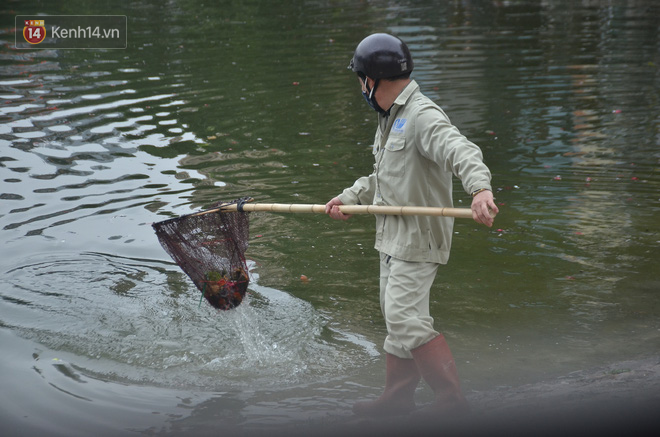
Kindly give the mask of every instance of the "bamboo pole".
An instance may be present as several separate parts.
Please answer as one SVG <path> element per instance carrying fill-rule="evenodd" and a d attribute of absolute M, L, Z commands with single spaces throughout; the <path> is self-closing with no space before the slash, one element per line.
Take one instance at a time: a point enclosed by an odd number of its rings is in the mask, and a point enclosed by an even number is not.
<path fill-rule="evenodd" d="M 442 216 L 458 218 L 472 218 L 472 209 L 464 208 L 434 207 L 402 206 L 358 205 L 340 205 L 338 209 L 345 214 L 371 214 L 394 215 L 412 215 L 435 216 Z M 250 212 L 305 213 L 325 213 L 325 205 L 319 204 L 280 204 L 276 203 L 262 204 L 258 203 L 254 204 L 247 203 L 243 205 L 243 211 Z M 220 211 L 225 212 L 237 211 L 237 205 L 234 203 L 222 205 L 218 208 L 201 212 L 193 215 L 200 215 L 208 213 Z"/>

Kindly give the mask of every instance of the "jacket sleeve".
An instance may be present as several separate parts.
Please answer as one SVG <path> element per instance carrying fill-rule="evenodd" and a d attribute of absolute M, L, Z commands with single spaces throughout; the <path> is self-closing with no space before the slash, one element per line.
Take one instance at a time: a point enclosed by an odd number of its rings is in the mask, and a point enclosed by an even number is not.
<path fill-rule="evenodd" d="M 446 171 L 451 172 L 460 179 L 465 191 L 469 194 L 479 189 L 484 188 L 491 190 L 491 175 L 490 171 L 483 161 L 483 155 L 481 149 L 465 137 L 450 121 L 444 112 L 438 106 L 426 106 L 421 108 L 415 118 L 416 128 L 416 143 L 422 155 L 433 161 Z"/>
<path fill-rule="evenodd" d="M 347 205 L 358 204 L 363 204 L 368 205 L 373 203 L 375 192 L 375 174 L 370 174 L 372 175 L 362 177 L 355 181 L 352 187 L 346 188 L 338 197 L 342 203 Z"/>

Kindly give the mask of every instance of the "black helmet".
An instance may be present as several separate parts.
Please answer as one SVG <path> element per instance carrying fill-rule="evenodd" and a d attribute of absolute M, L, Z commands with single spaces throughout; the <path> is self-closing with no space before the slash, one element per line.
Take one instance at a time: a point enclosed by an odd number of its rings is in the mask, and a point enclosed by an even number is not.
<path fill-rule="evenodd" d="M 414 64 L 409 50 L 405 43 L 396 37 L 385 33 L 377 33 L 364 38 L 357 47 L 348 68 L 355 72 L 366 76 L 375 80 L 400 76 L 404 74 L 412 72 Z"/>

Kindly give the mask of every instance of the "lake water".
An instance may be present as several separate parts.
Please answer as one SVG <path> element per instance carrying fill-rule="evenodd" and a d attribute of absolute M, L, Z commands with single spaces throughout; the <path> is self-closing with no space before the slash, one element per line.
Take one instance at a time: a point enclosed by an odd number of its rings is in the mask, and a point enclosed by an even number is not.
<path fill-rule="evenodd" d="M 0 52 L 0 355 L 0 427 L 7 431 L 70 435 L 259 430 L 293 424 L 330 423 L 350 417 L 353 401 L 380 394 L 384 380 L 383 323 L 378 304 L 378 261 L 373 246 L 373 217 L 357 216 L 343 224 L 322 215 L 251 213 L 248 258 L 252 278 L 249 301 L 232 312 L 219 312 L 199 300 L 199 292 L 160 247 L 150 223 L 206 208 L 215 201 L 251 196 L 261 203 L 324 203 L 372 168 L 371 142 L 377 117 L 362 100 L 356 77 L 345 69 L 358 42 L 369 33 L 386 30 L 407 41 L 417 64 L 413 75 L 424 92 L 440 104 L 463 133 L 483 148 L 501 212 L 492 230 L 457 219 L 451 260 L 440 272 L 432 293 L 431 314 L 451 345 L 466 394 L 553 379 L 581 369 L 656 354 L 660 349 L 660 224 L 660 11 L 655 1 L 351 2 L 346 1 L 224 2 L 200 5 L 193 1 L 126 1 L 105 11 L 91 1 L 46 3 L 9 1 L 1 5 Z M 14 15 L 122 14 L 128 17 L 128 48 L 117 50 L 14 50 Z M 469 207 L 470 198 L 455 184 L 455 206 Z M 428 401 L 432 393 L 420 384 L 419 402 Z"/>

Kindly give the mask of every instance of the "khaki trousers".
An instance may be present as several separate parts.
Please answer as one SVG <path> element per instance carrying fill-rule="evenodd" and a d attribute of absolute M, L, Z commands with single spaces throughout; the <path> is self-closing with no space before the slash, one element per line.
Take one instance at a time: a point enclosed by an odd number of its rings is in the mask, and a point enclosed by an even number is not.
<path fill-rule="evenodd" d="M 426 343 L 440 334 L 433 329 L 433 319 L 429 313 L 429 298 L 431 286 L 435 278 L 439 265 L 435 263 L 409 262 L 394 258 L 381 252 L 380 257 L 380 302 L 388 333 L 384 345 L 385 351 L 400 358 L 409 359 L 413 358 L 410 351 Z"/>

